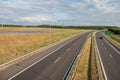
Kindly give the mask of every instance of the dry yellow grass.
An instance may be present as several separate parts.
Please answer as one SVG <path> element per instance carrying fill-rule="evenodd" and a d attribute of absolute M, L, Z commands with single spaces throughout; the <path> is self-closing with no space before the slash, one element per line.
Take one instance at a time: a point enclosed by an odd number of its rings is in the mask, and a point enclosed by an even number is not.
<path fill-rule="evenodd" d="M 1 56 L 0 61 L 0 63 L 2 63 L 12 59 L 21 55 L 25 55 L 24 54 L 36 49 L 41 47 L 47 45 L 48 40 L 47 42 L 48 35 L 42 34 L 37 34 L 35 35 L 0 35 L 0 58 Z"/>
<path fill-rule="evenodd" d="M 98 80 L 98 75 L 100 75 L 96 72 L 98 72 L 98 66 L 96 65 L 98 65 L 97 61 L 97 57 L 99 57 L 95 54 L 97 54 L 95 51 L 95 46 L 94 41 L 95 31 L 92 36 L 91 50 L 89 61 L 89 74 L 88 79 L 93 80 Z M 101 79 L 100 78 L 100 80 L 101 80 Z"/>
<path fill-rule="evenodd" d="M 5 30 L 3 31 L 9 30 L 13 30 L 11 31 L 17 30 L 21 31 L 32 30 L 45 30 L 46 31 L 50 29 L 48 28 L 40 28 L 28 27 L 0 27 L 0 30 Z"/>
<path fill-rule="evenodd" d="M 83 54 L 78 65 L 76 69 L 77 69 L 74 77 L 74 80 L 96 80 L 101 79 L 99 80 L 104 80 L 102 73 L 101 67 L 100 64 L 98 57 L 98 56 L 95 50 L 95 46 L 94 39 L 95 33 L 93 33 L 93 35 L 89 38 L 88 39 L 86 43 L 85 48 L 83 50 Z"/>
<path fill-rule="evenodd" d="M 75 80 L 88 80 L 88 68 L 89 64 L 88 66 L 89 60 L 90 49 L 91 41 L 91 37 L 89 38 L 88 39 L 86 43 L 85 47 L 83 51 L 83 54 L 78 65 L 74 79 Z"/>
<path fill-rule="evenodd" d="M 38 49 L 45 46 L 49 45 L 49 34 L 3 34 L 5 35 L 1 34 L 3 35 L 0 34 L 0 64 L 4 63 L 10 60 L 14 59 L 18 57 L 26 54 L 30 52 Z M 61 40 L 65 38 L 76 34 L 81 33 L 88 31 L 90 30 L 80 30 L 64 29 L 65 30 L 61 29 L 52 29 L 51 36 L 51 40 L 50 38 L 51 43 L 53 43 Z M 13 27 L 15 28 L 0 28 L 0 30 L 43 30 L 47 31 L 50 29 L 46 28 L 19 28 L 15 27 L 17 28 Z"/>

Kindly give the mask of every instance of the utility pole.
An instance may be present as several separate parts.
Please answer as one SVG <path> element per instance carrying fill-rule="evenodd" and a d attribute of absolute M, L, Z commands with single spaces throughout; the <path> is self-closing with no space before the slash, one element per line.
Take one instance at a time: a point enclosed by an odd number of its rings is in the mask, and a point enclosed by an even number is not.
<path fill-rule="evenodd" d="M 2 26 L 3 28 L 3 24 L 2 22 Z"/>
<path fill-rule="evenodd" d="M 3 24 L 1 20 L 1 27 L 3 27 Z"/>
<path fill-rule="evenodd" d="M 51 24 L 49 27 L 49 46 L 51 43 Z"/>
<path fill-rule="evenodd" d="M 49 28 L 49 46 L 51 44 L 51 40 L 52 32 L 52 25 L 50 25 Z M 56 18 L 52 18 L 52 21 L 56 20 L 54 19 Z"/>

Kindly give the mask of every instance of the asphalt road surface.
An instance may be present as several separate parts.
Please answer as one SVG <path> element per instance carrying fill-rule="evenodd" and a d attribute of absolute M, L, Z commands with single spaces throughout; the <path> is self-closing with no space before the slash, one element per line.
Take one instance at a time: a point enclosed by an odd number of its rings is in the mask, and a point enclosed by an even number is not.
<path fill-rule="evenodd" d="M 100 39 L 101 35 L 102 36 L 101 32 L 98 32 L 96 35 L 96 40 L 98 47 L 99 53 L 101 57 L 101 60 L 103 64 L 104 69 L 103 72 L 105 76 L 105 80 L 120 80 L 120 50 L 112 45 L 110 42 L 105 39 L 106 38 Z"/>
<path fill-rule="evenodd" d="M 71 61 L 76 54 L 77 54 L 78 50 L 82 48 L 88 36 L 91 32 L 89 32 L 87 33 L 81 34 L 60 43 L 52 47 L 47 49 L 47 50 L 39 52 L 39 53 L 20 62 L 13 65 L 5 69 L 0 71 L 0 80 L 61 80 L 69 66 L 71 62 Z"/>

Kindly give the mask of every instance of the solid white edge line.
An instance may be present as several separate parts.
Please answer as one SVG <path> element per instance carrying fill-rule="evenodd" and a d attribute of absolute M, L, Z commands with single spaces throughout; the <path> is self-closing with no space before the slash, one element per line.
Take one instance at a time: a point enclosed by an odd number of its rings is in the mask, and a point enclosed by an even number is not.
<path fill-rule="evenodd" d="M 108 44 L 120 55 L 120 52 L 114 47 L 106 40 L 104 38 L 104 41 Z"/>
<path fill-rule="evenodd" d="M 39 60 L 27 67 L 13 76 L 8 79 L 9 80 L 11 80 L 22 73 L 23 72 L 27 70 L 28 69 L 41 61 L 52 54 L 56 51 L 63 47 L 72 41 L 78 38 L 79 37 L 76 38 L 69 41 L 63 45 L 59 47 L 58 48 L 47 55 L 43 57 Z M 82 35 L 83 35 L 83 34 L 82 33 Z"/>
<path fill-rule="evenodd" d="M 103 64 L 100 54 L 96 40 L 96 37 L 94 36 L 96 47 L 98 54 L 101 65 L 102 69 L 105 79 L 106 80 L 108 80 L 105 70 Z"/>
<path fill-rule="evenodd" d="M 75 61 L 77 61 L 77 59 L 78 59 L 78 62 L 82 55 L 83 55 L 83 50 L 85 46 L 88 38 L 89 38 L 90 35 L 93 33 L 89 34 L 87 37 Z M 72 76 L 70 77 L 70 80 L 73 80 L 74 76 L 75 76 L 76 67 L 75 70 L 73 72 Z M 75 67 L 79 64 L 77 62 L 73 62 L 76 63 Z M 70 71 L 69 75 L 73 71 Z M 73 69 L 73 66 L 72 66 Z M 68 80 L 69 80 L 69 77 Z M 71 70 L 73 70 L 71 69 Z M 79 59 L 78 58 L 79 58 Z"/>
<path fill-rule="evenodd" d="M 33 55 L 33 53 L 38 53 L 38 51 L 40 51 L 40 50 L 42 51 L 42 49 L 44 50 L 47 47 L 49 48 L 49 46 L 44 47 L 34 51 L 22 56 L 14 59 L 0 65 L 0 68 L 1 68 L 7 65 L 12 63 L 12 62 L 17 62 L 17 60 L 23 59 L 24 57 L 28 57 L 28 55 Z M 81 33 L 73 36 L 73 37 L 78 35 L 83 35 L 83 34 L 87 33 L 86 31 L 85 33 Z M 56 45 L 56 43 L 58 44 L 59 42 L 54 43 L 51 46 Z M 63 42 L 64 40 L 67 40 L 67 38 L 66 39 L 63 39 Z M 68 40 L 69 38 L 72 38 L 72 37 L 68 37 Z M 61 42 L 61 41 L 60 41 Z"/>

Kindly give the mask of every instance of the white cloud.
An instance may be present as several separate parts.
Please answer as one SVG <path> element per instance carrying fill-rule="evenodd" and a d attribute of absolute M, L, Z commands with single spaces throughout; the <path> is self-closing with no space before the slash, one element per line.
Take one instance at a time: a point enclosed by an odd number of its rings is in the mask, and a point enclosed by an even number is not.
<path fill-rule="evenodd" d="M 43 22 L 50 21 L 51 22 L 56 20 L 54 20 L 42 17 L 30 17 L 26 16 L 24 17 L 20 17 L 20 21 L 21 21 L 34 22 Z"/>
<path fill-rule="evenodd" d="M 69 25 L 76 24 L 83 24 L 87 23 L 96 24 L 113 24 L 115 23 L 120 24 L 120 8 L 119 10 L 120 4 L 120 0 L 4 0 L 0 1 L 0 21 L 8 23 L 7 22 L 11 22 L 14 24 L 20 23 L 21 24 L 64 24 L 71 24 Z M 110 20 L 112 21 L 109 21 Z"/>
<path fill-rule="evenodd" d="M 117 6 L 115 1 L 117 0 L 85 0 L 87 3 L 91 4 L 97 9 L 106 13 L 109 13 L 112 12 L 110 13 L 119 12 L 118 4 Z M 119 1 L 117 1 L 117 2 L 118 2 Z"/>

